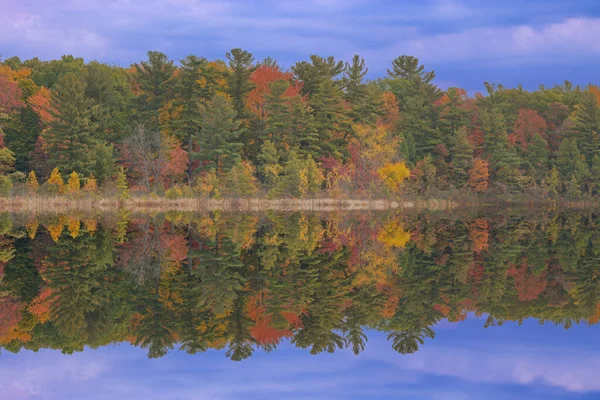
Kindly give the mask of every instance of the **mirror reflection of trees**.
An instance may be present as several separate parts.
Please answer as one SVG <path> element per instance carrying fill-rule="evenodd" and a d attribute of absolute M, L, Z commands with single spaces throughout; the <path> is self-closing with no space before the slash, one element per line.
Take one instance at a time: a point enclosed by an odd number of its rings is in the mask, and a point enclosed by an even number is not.
<path fill-rule="evenodd" d="M 165 213 L 151 216 L 122 214 L 40 216 L 0 215 L 0 346 L 5 350 L 54 348 L 69 353 L 125 341 L 147 349 L 149 357 L 161 357 L 175 347 L 192 354 L 220 348 L 233 360 L 245 359 L 258 349 L 272 352 L 284 339 L 314 354 L 347 348 L 358 354 L 368 346 L 368 330 L 386 332 L 392 349 L 404 354 L 413 352 L 435 337 L 436 324 L 443 320 L 459 323 L 470 313 L 484 317 L 484 327 L 531 318 L 568 327 L 575 323 L 597 323 L 600 317 L 600 219 L 591 213 L 541 214 L 520 214 L 456 217 L 440 214 L 383 215 L 307 214 L 299 213 L 250 215 Z"/>

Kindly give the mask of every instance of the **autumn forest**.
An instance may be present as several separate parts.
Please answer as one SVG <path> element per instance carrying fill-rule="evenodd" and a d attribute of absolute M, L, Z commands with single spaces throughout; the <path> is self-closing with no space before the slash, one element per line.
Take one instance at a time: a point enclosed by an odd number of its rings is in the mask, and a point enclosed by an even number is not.
<path fill-rule="evenodd" d="M 35 216 L 0 214 L 0 347 L 5 351 L 58 349 L 66 354 L 123 342 L 147 349 L 148 357 L 161 357 L 174 348 L 193 354 L 220 348 L 231 360 L 243 360 L 257 351 L 273 351 L 285 340 L 312 354 L 347 349 L 360 354 L 368 345 L 369 331 L 386 332 L 390 348 L 402 354 L 413 353 L 434 338 L 438 322 L 458 323 L 466 318 L 479 318 L 479 325 L 492 329 L 506 322 L 531 319 L 568 328 L 574 324 L 596 324 L 600 318 L 600 226 L 597 215 L 589 213 L 513 213 L 453 216 L 445 213 L 402 214 L 338 213 L 195 214 L 173 212 L 151 216 L 120 211 L 116 213 Z"/>
<path fill-rule="evenodd" d="M 249 52 L 234 48 L 220 61 L 193 55 L 174 61 L 161 52 L 149 51 L 147 59 L 126 68 L 64 55 L 60 60 L 5 58 L 0 64 L 0 195 L 5 196 L 57 195 L 122 198 L 152 196 L 187 198 L 261 197 L 272 198 L 392 198 L 396 196 L 451 196 L 458 192 L 471 198 L 511 196 L 540 199 L 563 198 L 590 198 L 600 193 L 600 89 L 595 86 L 578 87 L 568 82 L 531 91 L 485 82 L 486 92 L 470 95 L 458 86 L 443 90 L 435 84 L 435 75 L 412 56 L 400 56 L 390 63 L 387 75 L 370 81 L 365 61 L 358 54 L 348 61 L 313 56 L 284 70 L 274 59 L 257 60 Z"/>

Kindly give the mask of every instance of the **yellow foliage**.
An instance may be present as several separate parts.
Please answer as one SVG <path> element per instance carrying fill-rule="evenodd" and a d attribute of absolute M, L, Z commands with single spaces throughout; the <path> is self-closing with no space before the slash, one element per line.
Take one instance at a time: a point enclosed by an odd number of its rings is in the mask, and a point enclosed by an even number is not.
<path fill-rule="evenodd" d="M 378 240 L 386 246 L 391 247 L 404 248 L 409 241 L 411 237 L 410 232 L 405 231 L 398 221 L 392 221 L 384 226 L 382 230 L 378 236 Z"/>
<path fill-rule="evenodd" d="M 378 170 L 378 174 L 386 186 L 387 187 L 392 190 L 398 190 L 401 184 L 405 179 L 410 177 L 410 170 L 406 166 L 404 162 L 400 162 L 396 163 L 388 163 Z"/>
<path fill-rule="evenodd" d="M 84 191 L 91 194 L 97 194 L 98 192 L 98 183 L 94 176 L 92 175 L 91 174 L 83 188 Z"/>
<path fill-rule="evenodd" d="M 79 236 L 80 226 L 80 222 L 79 218 L 75 217 L 69 217 L 68 222 L 68 229 L 69 233 L 72 238 L 76 238 Z"/>
<path fill-rule="evenodd" d="M 58 241 L 63 230 L 63 225 L 62 221 L 58 221 L 58 222 L 51 224 L 47 225 L 47 229 L 51 237 L 54 241 L 54 242 L 58 242 Z"/>
<path fill-rule="evenodd" d="M 39 183 L 37 179 L 37 177 L 34 171 L 32 169 L 28 175 L 27 181 L 26 182 L 26 186 L 29 192 L 32 193 L 37 193 L 39 187 Z"/>
<path fill-rule="evenodd" d="M 30 239 L 34 239 L 36 235 L 39 225 L 38 220 L 34 218 L 29 220 L 26 224 L 26 228 L 28 235 Z"/>
<path fill-rule="evenodd" d="M 55 167 L 52 172 L 47 182 L 50 191 L 54 193 L 62 194 L 64 191 L 64 182 L 60 174 L 59 170 Z"/>
<path fill-rule="evenodd" d="M 75 194 L 79 193 L 80 189 L 80 184 L 79 175 L 74 171 L 70 174 L 68 182 L 68 190 L 70 194 Z"/>
<path fill-rule="evenodd" d="M 96 232 L 98 224 L 98 221 L 94 219 L 86 219 L 85 221 L 84 219 L 84 224 L 85 228 L 91 236 L 94 232 Z"/>

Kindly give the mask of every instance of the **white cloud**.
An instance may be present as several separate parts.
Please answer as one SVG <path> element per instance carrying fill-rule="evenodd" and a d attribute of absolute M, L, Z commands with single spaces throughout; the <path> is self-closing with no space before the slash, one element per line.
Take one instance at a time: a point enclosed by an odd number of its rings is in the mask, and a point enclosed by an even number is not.
<path fill-rule="evenodd" d="M 547 58 L 556 59 L 573 60 L 592 55 L 597 57 L 600 53 L 600 43 L 597 39 L 600 35 L 600 18 L 570 18 L 558 23 L 549 24 L 539 27 L 524 25 L 512 27 L 494 27 L 469 29 L 458 32 L 440 34 L 402 40 L 378 52 L 371 52 L 372 56 L 380 59 L 385 55 L 388 59 L 390 54 L 411 54 L 419 57 L 424 61 L 435 62 L 492 61 L 512 63 L 520 63 L 543 62 Z"/>

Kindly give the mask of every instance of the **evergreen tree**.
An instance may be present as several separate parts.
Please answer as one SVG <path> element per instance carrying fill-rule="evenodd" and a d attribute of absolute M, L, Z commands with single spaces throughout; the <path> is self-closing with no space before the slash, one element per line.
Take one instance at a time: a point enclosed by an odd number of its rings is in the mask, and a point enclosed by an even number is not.
<path fill-rule="evenodd" d="M 469 179 L 469 172 L 473 163 L 473 148 L 469 140 L 466 129 L 460 129 L 454 137 L 451 149 L 453 173 L 453 180 L 456 187 L 461 188 L 467 184 Z"/>
<path fill-rule="evenodd" d="M 158 51 L 148 51 L 148 60 L 135 65 L 136 74 L 134 79 L 139 87 L 140 93 L 135 100 L 135 108 L 137 112 L 135 116 L 137 120 L 147 125 L 152 129 L 158 129 L 159 125 L 159 110 L 164 107 L 173 96 L 173 91 L 175 83 L 174 74 L 176 68 L 172 60 L 169 60 L 168 56 Z"/>
<path fill-rule="evenodd" d="M 540 183 L 548 170 L 549 162 L 549 153 L 547 147 L 547 143 L 540 135 L 535 135 L 530 145 L 529 145 L 526 157 L 529 163 L 529 175 L 535 179 L 537 183 Z"/>
<path fill-rule="evenodd" d="M 236 47 L 226 54 L 226 57 L 229 62 L 228 91 L 231 97 L 234 110 L 238 119 L 244 120 L 250 117 L 246 104 L 246 95 L 252 90 L 254 86 L 250 80 L 251 73 L 257 68 L 253 65 L 254 59 L 252 54 Z"/>
<path fill-rule="evenodd" d="M 296 80 L 302 82 L 302 94 L 311 97 L 320 92 L 322 88 L 323 83 L 327 81 L 332 81 L 344 71 L 344 61 L 336 61 L 334 57 L 330 56 L 325 58 L 315 55 L 310 55 L 310 62 L 306 61 L 298 62 L 291 67 L 291 69 L 295 76 Z"/>
<path fill-rule="evenodd" d="M 72 72 L 60 79 L 56 86 L 52 98 L 52 106 L 57 111 L 52 114 L 54 118 L 48 130 L 44 132 L 42 136 L 46 142 L 46 151 L 49 156 L 49 163 L 64 171 L 78 171 L 87 175 L 94 171 L 94 157 L 90 156 L 97 141 L 95 136 L 99 127 L 91 120 L 95 110 L 94 102 L 85 96 L 85 83 Z"/>
<path fill-rule="evenodd" d="M 346 108 L 345 110 L 342 90 L 336 82 L 330 80 L 326 80 L 319 86 L 319 90 L 310 99 L 309 104 L 314 111 L 314 120 L 319 140 L 318 144 L 319 148 L 315 155 L 322 156 L 330 154 L 338 157 L 342 155 L 348 136 L 351 132 L 351 121 L 348 116 Z"/>
<path fill-rule="evenodd" d="M 240 158 L 239 151 L 243 145 L 238 142 L 240 122 L 236 120 L 236 113 L 232 106 L 224 96 L 216 94 L 213 99 L 204 106 L 200 105 L 203 122 L 202 127 L 198 133 L 192 138 L 197 148 L 191 155 L 192 159 L 200 161 L 200 168 L 204 169 L 215 170 L 217 173 L 226 172 L 237 163 Z"/>
<path fill-rule="evenodd" d="M 586 93 L 583 97 L 576 112 L 576 124 L 575 129 L 577 133 L 577 142 L 582 153 L 585 157 L 588 165 L 590 168 L 595 155 L 600 156 L 600 107 L 597 98 L 591 93 Z"/>

